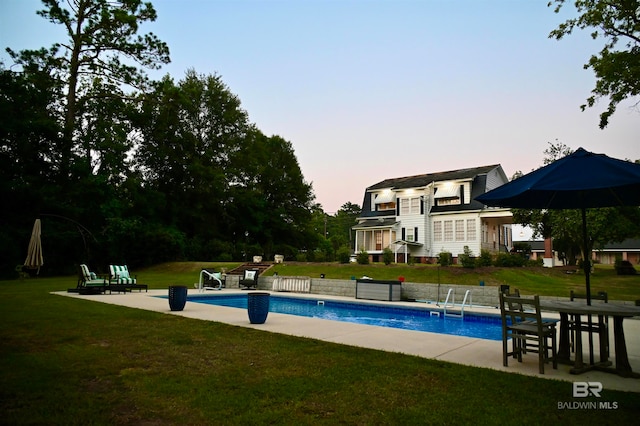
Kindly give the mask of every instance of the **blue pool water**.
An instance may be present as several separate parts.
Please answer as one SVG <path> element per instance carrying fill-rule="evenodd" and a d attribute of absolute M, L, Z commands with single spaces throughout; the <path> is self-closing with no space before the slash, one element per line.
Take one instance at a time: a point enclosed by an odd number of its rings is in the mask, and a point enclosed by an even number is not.
<path fill-rule="evenodd" d="M 348 322 L 445 334 L 494 340 L 501 340 L 501 321 L 499 316 L 470 314 L 466 311 L 463 319 L 459 318 L 431 315 L 430 310 L 417 308 L 371 304 L 367 304 L 317 299 L 304 299 L 271 295 L 269 312 Z M 237 295 L 203 296 L 189 296 L 187 301 L 223 306 L 247 309 L 247 294 Z"/>

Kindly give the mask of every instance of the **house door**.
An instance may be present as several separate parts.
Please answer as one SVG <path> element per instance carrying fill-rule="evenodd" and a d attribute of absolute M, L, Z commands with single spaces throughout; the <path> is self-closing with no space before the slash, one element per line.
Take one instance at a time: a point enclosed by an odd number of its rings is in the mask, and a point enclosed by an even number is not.
<path fill-rule="evenodd" d="M 376 250 L 381 251 L 382 249 L 382 231 L 375 231 Z"/>

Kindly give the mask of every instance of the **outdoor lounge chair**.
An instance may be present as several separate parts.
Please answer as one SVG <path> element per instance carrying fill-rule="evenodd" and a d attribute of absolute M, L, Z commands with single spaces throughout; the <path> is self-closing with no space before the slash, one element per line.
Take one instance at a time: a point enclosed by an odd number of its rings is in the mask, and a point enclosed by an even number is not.
<path fill-rule="evenodd" d="M 137 284 L 137 276 L 131 276 L 128 269 L 127 265 L 109 265 L 110 274 L 109 281 L 109 289 L 117 291 L 130 291 L 135 289 L 148 291 L 148 286 L 145 284 Z"/>
<path fill-rule="evenodd" d="M 244 290 L 252 289 L 256 289 L 258 281 L 259 270 L 245 270 L 242 277 L 239 282 L 239 286 Z"/>
<path fill-rule="evenodd" d="M 82 294 L 99 294 L 104 293 L 108 285 L 107 276 L 99 276 L 93 272 L 91 272 L 86 264 L 81 264 L 78 268 L 78 276 L 77 287 L 74 289 L 68 289 L 68 292 L 72 292 Z"/>
<path fill-rule="evenodd" d="M 553 364 L 553 368 L 557 370 L 556 341 L 556 331 L 555 322 L 547 322 L 542 319 L 540 305 L 539 296 L 528 298 L 511 296 L 499 292 L 501 312 L 503 349 L 503 365 L 508 367 L 508 358 L 512 356 L 522 363 L 522 354 L 529 352 L 537 352 L 539 359 L 539 372 L 544 375 L 544 364 L 551 360 Z M 508 339 L 512 339 L 512 351 L 508 350 Z"/>

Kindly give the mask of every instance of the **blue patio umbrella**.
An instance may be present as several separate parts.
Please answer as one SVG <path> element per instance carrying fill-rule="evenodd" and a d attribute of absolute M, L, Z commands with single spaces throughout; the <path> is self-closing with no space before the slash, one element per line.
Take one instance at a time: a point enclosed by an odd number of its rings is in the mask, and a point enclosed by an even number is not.
<path fill-rule="evenodd" d="M 591 208 L 626 206 L 640 206 L 640 164 L 633 163 L 609 157 L 603 154 L 595 154 L 579 148 L 574 153 L 479 196 L 474 199 L 488 206 L 534 209 L 580 209 L 582 214 L 582 230 L 585 250 L 588 246 L 586 209 Z M 585 254 L 584 266 L 587 296 L 587 303 L 591 305 L 590 276 L 590 263 L 588 254 Z"/>

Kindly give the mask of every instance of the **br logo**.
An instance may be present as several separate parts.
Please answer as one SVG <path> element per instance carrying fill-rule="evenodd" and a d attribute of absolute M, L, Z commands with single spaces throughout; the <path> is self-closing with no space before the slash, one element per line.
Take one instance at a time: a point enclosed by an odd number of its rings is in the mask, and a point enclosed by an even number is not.
<path fill-rule="evenodd" d="M 573 382 L 573 397 L 578 398 L 582 398 L 591 396 L 600 397 L 600 393 L 603 388 L 601 382 Z"/>

